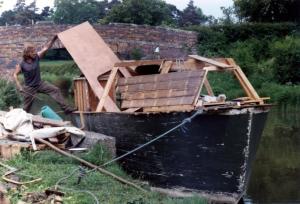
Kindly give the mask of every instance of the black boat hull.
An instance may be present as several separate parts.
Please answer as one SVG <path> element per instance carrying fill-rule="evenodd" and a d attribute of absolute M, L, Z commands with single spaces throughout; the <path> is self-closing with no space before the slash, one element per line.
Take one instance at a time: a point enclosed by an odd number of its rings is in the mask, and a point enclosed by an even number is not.
<path fill-rule="evenodd" d="M 134 177 L 148 181 L 151 185 L 160 189 L 165 189 L 206 194 L 212 198 L 217 200 L 221 199 L 236 202 L 245 191 L 250 175 L 251 168 L 264 126 L 269 108 L 267 107 L 256 107 L 254 108 L 232 109 L 213 111 L 204 111 L 197 115 L 192 121 L 177 129 L 157 141 L 130 155 L 121 160 L 120 163 L 124 169 Z M 116 137 L 117 155 L 119 156 L 151 140 L 179 124 L 185 119 L 195 114 L 197 110 L 189 112 L 179 112 L 150 114 L 140 113 L 84 113 L 85 126 L 87 130 L 93 131 Z M 81 126 L 79 114 L 75 114 L 72 122 L 78 126 Z"/>

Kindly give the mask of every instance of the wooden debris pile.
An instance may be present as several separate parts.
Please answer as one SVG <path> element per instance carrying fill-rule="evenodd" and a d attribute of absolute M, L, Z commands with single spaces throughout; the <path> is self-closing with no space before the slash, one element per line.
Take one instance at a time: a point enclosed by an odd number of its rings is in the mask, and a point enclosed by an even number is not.
<path fill-rule="evenodd" d="M 34 141 L 38 138 L 45 139 L 50 142 L 58 148 L 62 149 L 66 149 L 66 147 L 69 143 L 71 134 L 76 135 L 84 136 L 86 134 L 84 132 L 77 128 L 70 126 L 70 122 L 66 121 L 60 121 L 43 118 L 41 116 L 28 114 L 21 109 L 14 109 L 8 112 L 0 111 L 0 155 L 2 158 L 9 159 L 16 154 L 20 153 L 21 149 L 26 149 L 41 150 L 46 148 L 46 144 L 37 143 Z"/>

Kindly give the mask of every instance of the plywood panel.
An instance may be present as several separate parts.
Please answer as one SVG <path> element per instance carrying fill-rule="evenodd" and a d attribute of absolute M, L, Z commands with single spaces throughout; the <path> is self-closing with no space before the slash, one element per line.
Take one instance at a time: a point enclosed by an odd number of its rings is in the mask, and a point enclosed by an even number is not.
<path fill-rule="evenodd" d="M 200 70 L 201 71 L 192 71 L 178 72 L 162 74 L 145 75 L 119 79 L 118 84 L 120 86 L 124 85 L 139 84 L 151 83 L 162 82 L 178 80 L 186 79 L 191 77 L 198 78 L 204 75 L 205 72 Z"/>
<path fill-rule="evenodd" d="M 199 83 L 199 79 L 197 78 L 191 78 L 188 80 L 181 80 L 175 81 L 169 80 L 169 81 L 153 83 L 137 84 L 121 86 L 118 87 L 118 89 L 121 93 L 124 92 L 141 92 L 155 90 L 168 90 L 172 89 L 177 90 L 184 90 L 192 88 L 198 85 Z"/>
<path fill-rule="evenodd" d="M 99 75 L 103 74 L 111 70 L 115 63 L 120 61 L 117 57 L 98 34 L 88 22 L 86 22 L 58 34 L 58 37 L 70 54 L 80 69 L 87 79 L 92 89 L 97 97 L 101 98 L 103 91 L 103 87 L 99 83 L 97 79 Z M 104 106 L 107 111 L 119 111 L 118 107 L 117 107 L 112 99 L 108 97 Z"/>
<path fill-rule="evenodd" d="M 155 107 L 162 107 L 184 105 L 189 105 L 194 107 L 194 101 L 198 100 L 199 95 L 199 91 L 204 83 L 204 79 L 207 73 L 207 70 L 200 70 L 196 71 L 189 71 L 177 73 L 160 74 L 144 76 L 138 76 L 125 79 L 119 82 L 123 85 L 118 87 L 118 89 L 121 93 L 122 104 L 121 105 L 122 108 Z"/>

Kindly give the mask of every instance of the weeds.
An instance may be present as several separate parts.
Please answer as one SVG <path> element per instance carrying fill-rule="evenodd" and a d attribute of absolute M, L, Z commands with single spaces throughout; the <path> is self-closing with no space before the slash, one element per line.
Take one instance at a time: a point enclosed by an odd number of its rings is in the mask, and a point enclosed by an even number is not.
<path fill-rule="evenodd" d="M 137 190 L 122 184 L 115 180 L 96 171 L 93 171 L 82 178 L 80 184 L 77 184 L 79 174 L 77 173 L 65 180 L 60 184 L 63 188 L 62 189 L 66 194 L 63 199 L 65 204 L 90 204 L 95 202 L 90 195 L 77 191 L 87 190 L 96 195 L 100 203 L 108 203 L 117 204 L 121 203 L 128 204 L 189 204 L 197 203 L 202 204 L 206 203 L 206 201 L 198 197 L 187 198 L 183 199 L 174 199 L 157 193 L 151 192 L 144 194 Z M 70 175 L 70 173 L 79 167 L 79 163 L 56 153 L 51 151 L 46 151 L 35 153 L 25 151 L 8 162 L 8 164 L 22 170 L 22 173 L 44 178 L 41 182 L 27 186 L 27 190 L 12 190 L 8 193 L 14 204 L 27 192 L 43 192 L 46 188 L 54 187 L 57 181 L 63 177 Z M 100 145 L 96 145 L 90 152 L 77 155 L 91 162 L 95 162 L 99 165 L 111 159 L 109 153 Z M 116 164 L 112 164 L 106 169 L 117 175 L 136 183 L 133 179 L 129 176 Z M 72 188 L 72 192 L 68 190 Z"/>

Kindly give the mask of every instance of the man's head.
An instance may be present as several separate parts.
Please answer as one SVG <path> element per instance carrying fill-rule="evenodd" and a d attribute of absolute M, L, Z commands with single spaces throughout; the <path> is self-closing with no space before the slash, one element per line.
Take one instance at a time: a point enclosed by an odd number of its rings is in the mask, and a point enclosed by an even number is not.
<path fill-rule="evenodd" d="M 31 59 L 32 59 L 32 60 L 36 58 L 37 54 L 37 53 L 36 49 L 34 45 L 26 45 L 23 52 L 23 60 L 26 60 L 24 61 Z"/>

